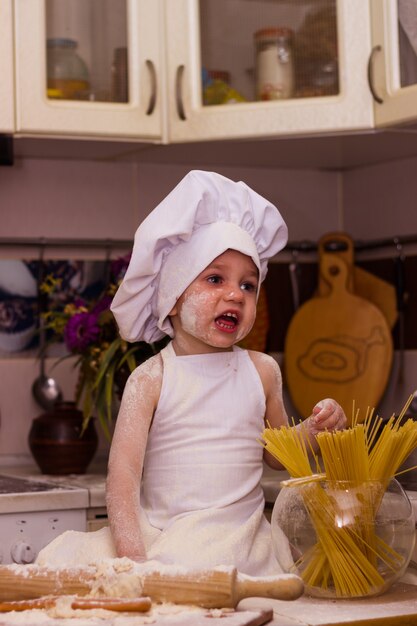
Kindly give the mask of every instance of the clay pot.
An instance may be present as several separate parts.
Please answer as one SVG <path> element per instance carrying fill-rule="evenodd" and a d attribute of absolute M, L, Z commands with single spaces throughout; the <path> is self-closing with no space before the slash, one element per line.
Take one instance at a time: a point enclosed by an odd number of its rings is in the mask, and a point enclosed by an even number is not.
<path fill-rule="evenodd" d="M 36 462 L 43 473 L 56 475 L 81 474 L 85 472 L 97 449 L 98 443 L 98 436 L 92 418 L 81 437 L 83 413 L 77 409 L 74 402 L 63 402 L 57 404 L 52 410 L 44 413 L 34 419 L 29 434 L 29 447 Z"/>

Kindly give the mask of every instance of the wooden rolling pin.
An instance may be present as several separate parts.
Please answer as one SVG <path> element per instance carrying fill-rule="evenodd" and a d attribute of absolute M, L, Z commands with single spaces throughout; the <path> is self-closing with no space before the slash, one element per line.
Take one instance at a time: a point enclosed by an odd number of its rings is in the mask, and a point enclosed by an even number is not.
<path fill-rule="evenodd" d="M 284 574 L 268 577 L 257 578 L 239 574 L 234 567 L 207 571 L 194 571 L 184 574 L 154 571 L 150 572 L 123 572 L 124 582 L 127 576 L 132 576 L 135 595 L 148 596 L 155 602 L 171 602 L 179 604 L 191 604 L 206 608 L 235 607 L 241 599 L 249 597 L 264 597 L 283 600 L 294 600 L 303 594 L 303 581 L 293 574 Z M 98 573 L 96 568 L 92 567 L 85 568 L 55 569 L 32 565 L 2 565 L 0 569 L 0 601 L 26 600 L 47 595 L 73 595 L 84 596 L 101 587 L 104 591 L 102 595 L 112 595 L 106 590 L 112 584 L 109 577 Z M 114 585 L 117 581 L 117 572 L 110 577 Z"/>
<path fill-rule="evenodd" d="M 151 599 L 146 597 L 130 598 L 96 598 L 72 597 L 70 604 L 72 610 L 80 609 L 84 610 L 99 609 L 103 609 L 116 612 L 148 612 L 152 606 Z M 13 601 L 0 601 L 0 612 L 23 611 L 35 609 L 50 609 L 56 606 L 58 601 L 62 596 L 49 596 L 39 597 L 41 598 Z"/>

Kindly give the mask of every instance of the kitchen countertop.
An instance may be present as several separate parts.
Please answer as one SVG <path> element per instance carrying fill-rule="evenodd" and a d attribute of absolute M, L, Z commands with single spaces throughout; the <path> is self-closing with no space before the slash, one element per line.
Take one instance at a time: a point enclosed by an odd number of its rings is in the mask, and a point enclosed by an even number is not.
<path fill-rule="evenodd" d="M 105 497 L 106 468 L 101 466 L 95 467 L 89 473 L 83 474 L 73 474 L 61 476 L 55 475 L 42 474 L 36 466 L 26 465 L 24 466 L 14 466 L 0 467 L 0 474 L 20 477 L 36 481 L 45 481 L 53 484 L 57 486 L 56 495 L 53 491 L 53 497 L 60 497 L 61 490 L 66 486 L 75 491 L 82 493 L 83 506 L 86 508 L 100 508 L 106 506 Z M 21 497 L 19 501 L 24 501 L 25 497 L 33 494 L 13 494 L 13 497 Z M 36 498 L 31 497 L 32 506 L 36 506 Z M 47 494 L 52 492 L 46 492 L 45 497 L 50 497 Z M 30 510 L 25 508 L 25 511 Z"/>
<path fill-rule="evenodd" d="M 322 599 L 303 596 L 293 601 L 272 600 L 259 598 L 249 598 L 241 601 L 238 606 L 242 609 L 272 608 L 275 616 L 268 626 L 391 626 L 415 626 L 417 622 L 417 586 L 398 583 L 382 595 L 370 598 L 342 600 Z"/>
<path fill-rule="evenodd" d="M 60 485 L 55 482 L 50 481 L 38 476 L 31 486 L 30 490 L 27 489 L 27 485 L 20 486 L 22 477 L 16 477 L 16 475 L 10 475 L 0 472 L 1 513 L 4 514 L 17 512 L 22 513 L 37 511 L 50 510 L 84 509 L 88 507 L 88 492 L 84 489 L 79 489 L 76 485 L 71 486 L 66 483 Z"/>
<path fill-rule="evenodd" d="M 74 488 L 79 488 L 87 490 L 88 496 L 87 508 L 106 507 L 105 497 L 106 473 L 87 473 L 82 475 L 54 476 L 46 476 L 47 480 L 59 485 L 69 485 Z M 33 474 L 30 478 L 37 478 Z"/>

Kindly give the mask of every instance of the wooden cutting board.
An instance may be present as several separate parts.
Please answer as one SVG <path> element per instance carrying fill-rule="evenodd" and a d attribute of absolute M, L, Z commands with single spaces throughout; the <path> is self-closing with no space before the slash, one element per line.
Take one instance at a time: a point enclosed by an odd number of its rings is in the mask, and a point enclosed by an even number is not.
<path fill-rule="evenodd" d="M 319 400 L 329 397 L 336 399 L 342 406 L 348 418 L 352 415 L 353 400 L 363 420 L 368 407 L 377 407 L 386 386 L 392 365 L 393 351 L 391 331 L 385 315 L 371 302 L 354 294 L 351 289 L 353 265 L 339 256 L 322 250 L 319 259 L 320 280 L 328 286 L 327 293 L 313 298 L 302 305 L 291 320 L 286 337 L 284 352 L 284 364 L 286 381 L 293 403 L 302 418 L 309 416 L 314 406 Z"/>
<path fill-rule="evenodd" d="M 349 277 L 348 289 L 356 295 L 368 300 L 380 309 L 386 318 L 391 329 L 393 328 L 398 318 L 396 289 L 394 285 L 355 265 L 354 262 L 354 243 L 351 237 L 347 233 L 341 232 L 333 232 L 325 234 L 319 241 L 318 246 L 319 259 L 325 253 L 328 246 L 334 244 L 339 244 L 339 249 L 331 253 L 345 260 L 348 266 L 352 268 Z M 329 294 L 330 287 L 319 273 L 318 289 L 316 295 L 324 296 Z"/>

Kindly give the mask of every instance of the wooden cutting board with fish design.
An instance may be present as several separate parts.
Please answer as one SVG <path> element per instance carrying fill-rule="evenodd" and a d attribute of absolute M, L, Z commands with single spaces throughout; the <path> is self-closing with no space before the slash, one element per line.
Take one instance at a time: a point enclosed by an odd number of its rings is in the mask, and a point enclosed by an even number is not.
<path fill-rule="evenodd" d="M 332 397 L 342 405 L 348 418 L 352 416 L 352 404 L 354 399 L 356 408 L 360 408 L 360 418 L 364 418 L 368 406 L 376 409 L 387 384 L 392 364 L 393 346 L 390 328 L 386 318 L 379 308 L 366 299 L 353 294 L 351 290 L 353 265 L 339 255 L 326 252 L 322 248 L 319 260 L 320 282 L 324 281 L 327 287 L 326 293 L 313 298 L 300 307 L 290 322 L 286 338 L 284 367 L 286 381 L 293 403 L 302 418 L 309 416 L 315 404 L 321 399 Z"/>

